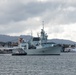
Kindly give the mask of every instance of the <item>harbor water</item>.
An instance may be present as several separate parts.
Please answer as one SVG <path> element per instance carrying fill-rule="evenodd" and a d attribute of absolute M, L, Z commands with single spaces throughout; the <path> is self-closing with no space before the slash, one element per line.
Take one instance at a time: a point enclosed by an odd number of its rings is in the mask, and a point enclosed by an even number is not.
<path fill-rule="evenodd" d="M 13 56 L 10 54 L 0 54 L 0 75 L 76 75 L 76 53 L 61 53 L 61 55 L 49 55 L 43 56 L 45 55 L 37 56 L 38 55 L 32 56 L 33 55 L 29 56 L 30 55 L 26 56 Z"/>

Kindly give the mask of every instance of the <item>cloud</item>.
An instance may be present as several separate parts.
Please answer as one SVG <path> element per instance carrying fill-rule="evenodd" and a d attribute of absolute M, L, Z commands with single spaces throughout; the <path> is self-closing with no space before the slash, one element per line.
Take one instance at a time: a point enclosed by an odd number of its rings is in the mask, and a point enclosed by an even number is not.
<path fill-rule="evenodd" d="M 51 39 L 55 38 L 66 39 L 76 41 L 76 38 L 73 36 L 76 36 L 76 27 L 75 29 L 76 23 L 73 24 L 67 25 L 68 24 L 62 25 L 58 25 L 60 26 L 54 25 L 56 26 L 51 26 L 48 31 L 49 37 L 47 38 Z"/>
<path fill-rule="evenodd" d="M 43 2 L 42 0 L 42 2 L 34 0 L 33 0 L 30 2 L 29 0 L 27 1 L 22 0 L 21 2 L 21 0 L 17 1 L 19 0 L 14 1 L 16 0 L 11 1 L 7 0 L 7 2 L 4 2 L 0 5 L 3 7 L 0 7 L 0 24 L 4 24 L 8 23 L 12 21 L 16 21 L 15 22 L 17 21 L 26 20 L 31 17 L 32 18 L 38 16 L 42 16 L 42 19 L 45 20 L 50 20 L 52 24 L 54 21 L 59 24 L 64 23 L 69 23 L 68 19 L 69 20 L 71 21 L 72 22 L 73 21 L 74 23 L 75 19 L 76 7 L 70 4 L 69 2 L 69 5 L 66 1 L 66 4 L 64 0 L 63 3 L 61 0 L 59 3 L 59 0 L 57 1 L 53 0 L 55 1 L 50 0 L 52 1 L 47 1 Z M 71 20 L 70 20 L 71 18 L 68 18 L 71 16 L 72 18 L 73 19 Z M 72 17 L 71 14 L 74 14 L 74 16 Z"/>
<path fill-rule="evenodd" d="M 16 0 L 11 1 L 7 0 L 7 1 L 2 3 L 1 5 L 0 12 L 0 23 L 4 23 L 2 24 L 7 23 L 11 21 L 18 21 L 22 20 L 27 19 L 30 17 L 41 16 L 41 13 L 42 15 L 45 11 L 50 10 L 50 11 L 55 9 L 56 8 L 58 4 L 55 3 L 53 6 L 53 3 L 45 2 L 47 3 L 45 3 L 34 1 L 28 2 L 30 1 L 26 2 L 28 1 L 24 2 L 24 0 L 22 0 L 22 3 L 20 0 L 18 1 L 19 0 L 14 1 Z"/>
<path fill-rule="evenodd" d="M 64 38 L 62 37 L 68 38 L 69 36 L 70 40 L 74 34 L 75 37 L 75 33 L 76 31 L 72 29 L 69 28 L 72 28 L 72 25 L 76 27 L 75 25 L 76 23 L 76 0 L 66 0 L 68 1 L 64 0 L 65 1 L 59 0 L 11 0 L 13 1 L 7 0 L 0 0 L 0 33 L 3 34 L 17 35 L 24 34 L 30 34 L 31 30 L 32 30 L 35 36 L 37 31 L 38 33 L 42 27 L 42 22 L 44 19 L 45 31 L 47 31 L 51 38 L 51 34 L 53 38 L 54 37 L 59 37 L 57 38 L 61 37 Z M 70 36 L 69 32 L 70 30 L 73 30 L 70 32 L 71 34 Z M 65 29 L 66 28 L 68 29 Z"/>

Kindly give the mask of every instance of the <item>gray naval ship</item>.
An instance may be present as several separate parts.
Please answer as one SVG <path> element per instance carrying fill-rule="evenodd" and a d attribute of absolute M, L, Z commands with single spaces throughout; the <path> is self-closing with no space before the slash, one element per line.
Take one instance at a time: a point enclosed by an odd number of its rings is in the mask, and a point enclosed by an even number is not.
<path fill-rule="evenodd" d="M 19 44 L 17 49 L 14 49 L 12 55 L 60 55 L 61 49 L 62 48 L 58 45 L 54 43 L 49 42 L 47 38 L 49 36 L 45 33 L 44 29 L 44 25 L 42 29 L 41 28 L 40 36 L 36 37 L 31 37 L 30 41 L 26 42 L 21 38 L 19 40 Z"/>

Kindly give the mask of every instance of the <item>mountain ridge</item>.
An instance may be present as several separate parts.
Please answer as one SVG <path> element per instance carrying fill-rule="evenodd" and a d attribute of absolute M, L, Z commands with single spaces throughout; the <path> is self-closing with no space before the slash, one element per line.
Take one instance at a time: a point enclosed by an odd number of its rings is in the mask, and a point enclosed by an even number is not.
<path fill-rule="evenodd" d="M 24 35 L 16 36 L 4 35 L 0 34 L 0 42 L 17 42 L 19 37 L 25 39 L 23 40 L 27 40 L 31 39 L 31 36 L 29 35 Z M 47 41 L 53 42 L 59 44 L 76 44 L 76 42 L 74 41 L 63 39 L 59 39 L 55 38 L 57 39 L 50 39 Z"/>
<path fill-rule="evenodd" d="M 50 42 L 54 42 L 58 44 L 76 44 L 76 42 L 74 41 L 73 41 L 66 39 L 49 39 Z"/>

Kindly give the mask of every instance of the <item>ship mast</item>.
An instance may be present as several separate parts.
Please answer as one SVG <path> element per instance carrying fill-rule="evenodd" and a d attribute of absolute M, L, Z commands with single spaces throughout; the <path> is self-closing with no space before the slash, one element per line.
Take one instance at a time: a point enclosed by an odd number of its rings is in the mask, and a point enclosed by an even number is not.
<path fill-rule="evenodd" d="M 42 21 L 43 31 L 44 29 L 44 21 Z"/>
<path fill-rule="evenodd" d="M 42 21 L 42 26 L 43 28 L 41 30 L 41 43 L 46 43 L 47 41 L 47 35 L 44 30 L 44 21 Z"/>

